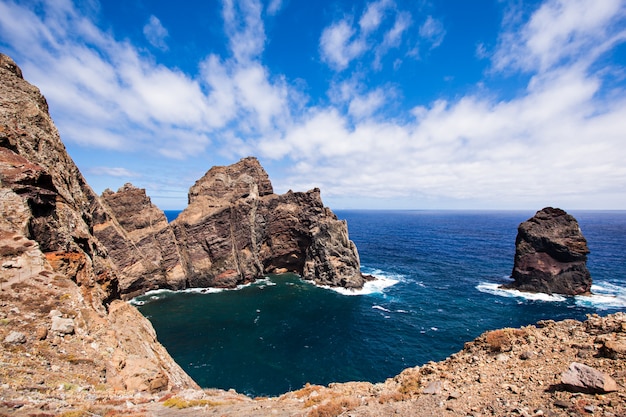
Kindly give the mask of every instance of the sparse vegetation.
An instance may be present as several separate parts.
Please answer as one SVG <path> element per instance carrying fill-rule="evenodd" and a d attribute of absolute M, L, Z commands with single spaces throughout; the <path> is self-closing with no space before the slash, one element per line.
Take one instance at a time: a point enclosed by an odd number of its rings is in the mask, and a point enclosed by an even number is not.
<path fill-rule="evenodd" d="M 170 408 L 183 409 L 193 407 L 218 406 L 222 404 L 222 403 L 205 399 L 195 399 L 189 400 L 178 397 L 172 397 L 167 399 L 163 403 L 163 405 Z"/>
<path fill-rule="evenodd" d="M 336 417 L 342 414 L 347 411 L 353 410 L 355 408 L 359 406 L 359 402 L 352 398 L 344 397 L 342 398 L 334 399 L 327 402 L 316 407 L 309 411 L 308 417 Z"/>
<path fill-rule="evenodd" d="M 515 341 L 526 336 L 527 332 L 523 329 L 503 328 L 505 329 L 500 329 L 489 332 L 485 335 L 485 340 L 490 349 L 494 352 L 498 352 L 510 350 Z"/>

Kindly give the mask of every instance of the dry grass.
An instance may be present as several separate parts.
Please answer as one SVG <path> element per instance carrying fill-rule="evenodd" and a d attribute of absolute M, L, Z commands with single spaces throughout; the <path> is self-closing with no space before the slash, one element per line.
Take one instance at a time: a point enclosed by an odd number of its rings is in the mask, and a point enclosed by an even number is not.
<path fill-rule="evenodd" d="M 521 338 L 522 338 L 528 334 L 524 329 L 518 329 L 507 328 L 503 329 L 500 329 L 488 332 L 485 336 L 485 340 L 491 351 L 498 352 L 510 350 L 513 344 Z"/>
<path fill-rule="evenodd" d="M 206 399 L 188 400 L 182 398 L 176 397 L 172 397 L 167 399 L 163 403 L 163 405 L 170 408 L 183 409 L 187 408 L 196 407 L 215 406 L 222 405 L 223 403 L 210 400 Z"/>
<path fill-rule="evenodd" d="M 343 398 L 333 399 L 310 410 L 307 416 L 310 417 L 336 417 L 346 412 L 354 409 L 360 405 L 358 400 L 348 397 L 341 397 Z"/>
<path fill-rule="evenodd" d="M 293 392 L 293 393 L 296 397 L 297 398 L 303 398 L 311 395 L 313 392 L 322 390 L 325 387 L 318 385 L 311 385 L 310 383 L 306 383 L 306 385 L 301 389 Z"/>

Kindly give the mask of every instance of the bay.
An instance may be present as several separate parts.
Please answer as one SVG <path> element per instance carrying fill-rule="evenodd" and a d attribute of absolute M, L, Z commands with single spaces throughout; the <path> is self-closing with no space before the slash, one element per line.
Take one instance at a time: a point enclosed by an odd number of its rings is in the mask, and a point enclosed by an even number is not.
<path fill-rule="evenodd" d="M 584 319 L 587 314 L 626 311 L 626 212 L 570 212 L 577 218 L 591 250 L 588 265 L 594 280 L 594 297 L 566 297 L 525 294 L 497 289 L 499 285 L 510 281 L 517 225 L 535 213 L 525 211 L 336 211 L 337 216 L 348 221 L 350 237 L 358 246 L 363 272 L 382 278 L 377 284 L 355 294 L 317 287 L 290 274 L 269 276 L 251 285 L 234 290 L 188 290 L 179 292 L 161 291 L 149 293 L 132 301 L 151 320 L 159 339 L 174 358 L 201 386 L 235 390 L 253 396 L 277 395 L 301 387 L 308 382 L 318 384 L 356 380 L 379 382 L 398 373 L 405 368 L 443 359 L 462 348 L 464 343 L 491 329 L 526 325 L 545 319 Z M 167 212 L 170 221 L 178 212 Z"/>

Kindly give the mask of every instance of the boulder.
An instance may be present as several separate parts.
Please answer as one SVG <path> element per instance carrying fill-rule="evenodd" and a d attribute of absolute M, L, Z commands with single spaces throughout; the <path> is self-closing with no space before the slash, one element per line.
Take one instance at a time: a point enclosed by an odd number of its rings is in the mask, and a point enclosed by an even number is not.
<path fill-rule="evenodd" d="M 64 318 L 56 316 L 52 317 L 51 330 L 52 331 L 62 335 L 73 334 L 75 329 L 75 324 L 73 319 L 69 318 Z"/>
<path fill-rule="evenodd" d="M 26 335 L 23 333 L 15 331 L 13 331 L 7 335 L 4 340 L 4 343 L 11 344 L 22 344 L 26 342 Z"/>
<path fill-rule="evenodd" d="M 592 281 L 590 273 L 586 267 L 587 255 L 589 251 L 586 241 L 575 218 L 559 208 L 548 207 L 539 211 L 530 219 L 520 224 L 516 240 L 516 249 L 512 274 L 514 282 L 503 287 L 532 292 L 541 292 L 551 294 L 577 295 L 590 293 Z"/>
<path fill-rule="evenodd" d="M 593 393 L 605 393 L 617 391 L 617 384 L 615 380 L 608 375 L 584 364 L 574 362 L 570 364 L 569 369 L 562 374 L 561 383 L 569 390 L 574 392 Z"/>

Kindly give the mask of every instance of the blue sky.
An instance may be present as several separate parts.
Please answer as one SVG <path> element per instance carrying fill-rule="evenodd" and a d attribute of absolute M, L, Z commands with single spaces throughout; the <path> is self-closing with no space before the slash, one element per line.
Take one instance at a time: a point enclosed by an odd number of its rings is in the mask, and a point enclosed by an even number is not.
<path fill-rule="evenodd" d="M 466 1 L 387 0 L 369 1 L 222 0 L 173 2 L 164 0 L 0 1 L 0 50 L 14 58 L 30 82 L 38 86 L 48 99 L 50 111 L 68 151 L 96 192 L 120 187 L 128 181 L 144 189 L 162 209 L 184 209 L 189 187 L 213 165 L 228 165 L 248 155 L 259 157 L 278 193 L 321 188 L 324 202 L 332 208 L 489 209 L 539 209 L 548 205 L 571 209 L 626 209 L 626 0 Z"/>

